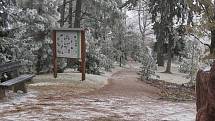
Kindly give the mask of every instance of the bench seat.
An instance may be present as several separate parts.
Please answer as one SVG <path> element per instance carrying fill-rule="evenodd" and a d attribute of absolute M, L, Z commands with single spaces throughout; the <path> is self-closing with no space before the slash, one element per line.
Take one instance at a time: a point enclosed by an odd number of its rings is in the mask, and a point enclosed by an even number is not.
<path fill-rule="evenodd" d="M 25 85 L 26 81 L 30 81 L 35 75 L 29 74 L 23 74 L 25 75 L 21 75 L 17 77 L 6 81 L 2 83 L 0 83 L 0 98 L 3 98 L 5 95 L 5 89 L 7 89 L 11 87 L 12 87 L 13 92 L 17 92 L 19 90 L 24 92 L 22 93 L 27 93 L 27 90 Z"/>
<path fill-rule="evenodd" d="M 20 75 L 20 76 L 6 81 L 2 83 L 0 83 L 0 87 L 9 87 L 15 85 L 15 84 L 25 82 L 30 80 L 36 75 L 28 74 L 23 74 L 25 75 Z"/>

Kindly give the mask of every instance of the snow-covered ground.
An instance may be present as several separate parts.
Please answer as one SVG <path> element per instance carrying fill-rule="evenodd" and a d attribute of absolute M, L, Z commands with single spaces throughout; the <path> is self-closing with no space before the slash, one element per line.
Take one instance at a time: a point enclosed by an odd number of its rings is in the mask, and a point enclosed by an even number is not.
<path fill-rule="evenodd" d="M 179 65 L 174 63 L 172 63 L 171 70 L 172 74 L 164 73 L 162 72 L 165 72 L 166 68 L 166 66 L 163 67 L 159 66 L 156 71 L 156 75 L 160 76 L 158 77 L 154 77 L 152 78 L 157 79 L 172 83 L 180 84 L 187 83 L 191 80 L 185 77 L 189 76 L 187 75 L 189 74 L 181 73 L 178 71 Z M 128 64 L 123 67 L 127 68 L 131 68 L 131 67 L 137 70 L 140 70 L 141 64 L 137 63 L 134 63 L 130 64 L 128 66 Z"/>
<path fill-rule="evenodd" d="M 161 67 L 159 66 L 156 72 L 156 76 L 157 75 L 161 78 L 155 78 L 161 80 L 162 80 L 173 83 L 180 84 L 187 83 L 191 80 L 187 78 L 186 78 L 188 74 L 182 73 L 181 74 L 178 70 L 179 67 L 177 66 L 180 66 L 174 63 L 172 63 L 171 71 L 172 73 L 173 74 L 163 73 L 166 69 L 165 65 L 164 67 Z"/>
<path fill-rule="evenodd" d="M 51 119 L 52 116 L 45 115 L 48 113 L 51 112 L 49 108 L 54 107 L 50 104 L 55 104 L 59 106 L 63 104 L 69 103 L 73 101 L 64 99 L 65 98 L 71 97 L 71 95 L 76 95 L 82 93 L 88 92 L 102 87 L 108 84 L 107 80 L 109 75 L 111 74 L 100 75 L 102 76 L 87 74 L 86 76 L 86 80 L 84 81 L 80 81 L 81 79 L 81 74 L 79 73 L 74 73 L 68 72 L 66 73 L 58 73 L 58 78 L 54 79 L 52 74 L 47 74 L 41 75 L 34 77 L 32 81 L 28 86 L 28 93 L 24 94 L 20 92 L 18 93 L 14 93 L 11 91 L 7 91 L 6 93 L 6 97 L 2 100 L 0 100 L 0 121 L 40 121 L 38 120 L 45 121 L 43 120 L 48 121 L 54 119 L 58 120 L 58 116 Z M 62 112 L 57 115 L 65 115 L 70 114 L 67 112 Z M 58 107 L 64 110 L 66 110 L 70 106 L 66 107 L 62 106 L 64 107 Z M 52 99 L 48 99 L 53 96 L 58 98 L 56 99 Z M 71 113 L 71 115 L 75 116 L 76 115 Z M 51 107 L 47 107 L 46 104 L 50 106 Z M 57 99 L 63 99 L 59 101 Z M 44 105 L 40 103 L 45 103 Z M 71 111 L 74 113 L 76 112 Z"/>
<path fill-rule="evenodd" d="M 105 75 L 98 76 L 100 75 L 98 75 L 86 74 L 86 79 L 85 81 L 81 81 L 81 74 L 79 73 L 74 73 L 69 72 L 65 73 L 58 73 L 58 77 L 56 78 L 54 78 L 52 74 L 48 74 L 36 76 L 37 77 L 33 78 L 33 84 L 28 85 L 31 86 L 44 86 L 61 85 L 68 85 L 72 87 L 81 88 L 88 88 L 97 89 L 102 87 L 107 84 L 108 84 L 107 78 L 109 77 Z"/>
<path fill-rule="evenodd" d="M 12 100 L 9 102 L 5 102 L 1 103 L 0 107 L 0 111 L 1 121 L 53 121 L 51 120 L 58 121 L 94 121 L 94 119 L 101 117 L 105 117 L 109 121 L 195 121 L 195 105 L 192 103 L 176 103 L 164 101 L 154 100 L 150 98 L 146 97 L 137 98 L 117 97 L 104 97 L 100 98 L 94 97 L 84 97 L 86 96 L 75 98 L 57 98 L 57 94 L 54 100 L 47 97 L 45 99 L 37 98 L 33 92 L 30 92 L 30 94 L 21 96 L 16 99 Z M 109 120 L 114 119 L 116 120 Z M 97 121 L 101 120 L 96 120 Z"/>
<path fill-rule="evenodd" d="M 52 74 L 45 75 L 41 75 L 34 78 L 33 83 L 28 85 L 29 92 L 27 94 L 17 93 L 19 94 L 12 93 L 8 93 L 8 97 L 1 101 L 0 102 L 0 121 L 102 121 L 96 119 L 102 117 L 110 121 L 195 121 L 195 117 L 196 111 L 194 102 L 190 102 L 178 103 L 158 100 L 147 97 L 143 95 L 140 97 L 107 96 L 103 95 L 98 97 L 93 95 L 88 96 L 84 95 L 76 95 L 76 93 L 89 91 L 100 88 L 107 84 L 107 79 L 112 74 L 124 68 L 116 67 L 112 72 L 108 72 L 101 76 L 87 75 L 86 81 L 82 82 L 80 81 L 81 75 L 77 73 L 66 73 L 58 74 L 58 78 L 54 79 Z M 131 64 L 125 68 L 129 68 L 138 69 L 138 64 Z M 121 78 L 127 78 L 126 76 Z"/>

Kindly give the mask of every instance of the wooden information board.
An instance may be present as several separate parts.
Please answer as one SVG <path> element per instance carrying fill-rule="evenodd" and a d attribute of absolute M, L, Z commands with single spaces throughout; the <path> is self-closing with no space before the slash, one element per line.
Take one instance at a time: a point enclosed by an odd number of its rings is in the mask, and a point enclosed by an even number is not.
<path fill-rule="evenodd" d="M 60 28 L 61 29 L 57 29 L 53 30 L 53 64 L 54 70 L 53 68 L 54 74 L 54 78 L 57 78 L 57 58 L 69 58 L 80 59 L 81 61 L 81 66 L 80 70 L 82 74 L 82 81 L 85 80 L 85 61 L 86 51 L 85 34 L 85 30 L 76 28 L 72 28 L 68 29 Z"/>

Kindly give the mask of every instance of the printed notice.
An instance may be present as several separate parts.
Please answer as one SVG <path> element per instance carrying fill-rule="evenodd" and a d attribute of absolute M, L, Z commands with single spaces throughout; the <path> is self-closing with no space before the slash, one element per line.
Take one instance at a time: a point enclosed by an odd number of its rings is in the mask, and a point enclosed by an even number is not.
<path fill-rule="evenodd" d="M 80 47 L 81 36 L 80 32 L 72 31 L 57 31 L 56 34 L 56 39 L 57 53 L 57 57 L 72 58 L 80 58 L 81 54 L 80 55 L 81 51 L 81 47 L 80 49 L 81 45 Z"/>

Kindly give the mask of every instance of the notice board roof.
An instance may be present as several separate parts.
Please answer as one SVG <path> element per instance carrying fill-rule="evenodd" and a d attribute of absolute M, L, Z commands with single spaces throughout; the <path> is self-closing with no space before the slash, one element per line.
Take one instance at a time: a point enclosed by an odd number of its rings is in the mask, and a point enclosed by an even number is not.
<path fill-rule="evenodd" d="M 53 31 L 84 31 L 86 29 L 80 28 L 54 28 Z"/>

